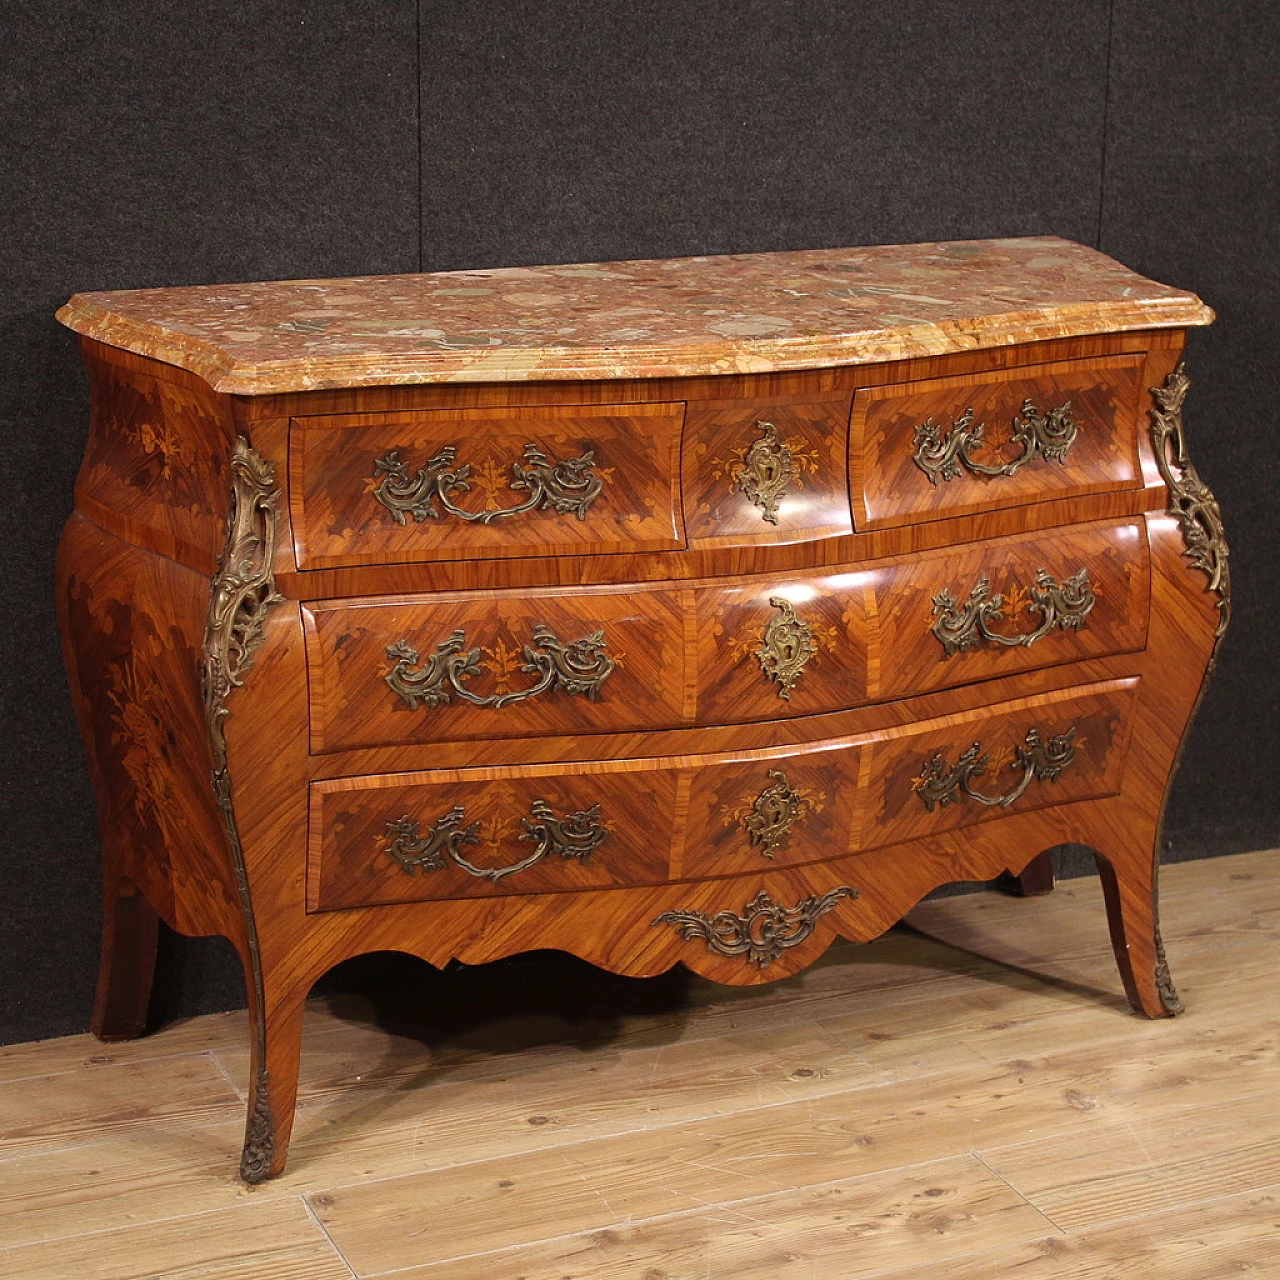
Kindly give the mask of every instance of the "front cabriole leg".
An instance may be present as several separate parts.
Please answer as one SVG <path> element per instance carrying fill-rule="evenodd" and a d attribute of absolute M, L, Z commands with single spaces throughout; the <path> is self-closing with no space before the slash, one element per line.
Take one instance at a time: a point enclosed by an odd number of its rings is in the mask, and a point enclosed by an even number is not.
<path fill-rule="evenodd" d="M 1122 855 L 1113 860 L 1100 853 L 1095 854 L 1104 895 L 1113 950 L 1129 1002 L 1133 1010 L 1153 1019 L 1182 1013 L 1183 1007 L 1172 982 L 1160 933 L 1158 915 L 1157 872 L 1155 858 L 1136 849 L 1131 856 Z"/>
<path fill-rule="evenodd" d="M 257 1184 L 284 1171 L 294 1116 L 299 1074 L 302 1022 L 308 988 L 277 991 L 269 979 L 250 999 L 251 1051 L 251 1088 L 239 1174 L 246 1183 Z"/>

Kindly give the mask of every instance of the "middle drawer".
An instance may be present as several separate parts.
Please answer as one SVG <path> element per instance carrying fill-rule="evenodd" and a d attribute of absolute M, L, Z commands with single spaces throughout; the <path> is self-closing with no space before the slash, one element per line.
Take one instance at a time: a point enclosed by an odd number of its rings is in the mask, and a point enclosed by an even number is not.
<path fill-rule="evenodd" d="M 1145 643 L 1150 561 L 1144 522 L 1130 518 L 983 542 L 859 566 L 796 574 L 588 588 L 496 591 L 304 604 L 313 752 L 448 741 L 610 733 L 763 721 L 836 711 L 1042 667 L 1141 649 Z"/>

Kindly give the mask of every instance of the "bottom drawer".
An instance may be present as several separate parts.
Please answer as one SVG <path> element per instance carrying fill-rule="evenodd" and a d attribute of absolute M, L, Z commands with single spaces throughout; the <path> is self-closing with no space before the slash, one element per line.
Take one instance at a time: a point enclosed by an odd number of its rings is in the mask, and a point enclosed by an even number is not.
<path fill-rule="evenodd" d="M 770 866 L 805 864 L 926 837 L 1009 813 L 1118 794 L 1138 684 L 1137 678 L 1062 690 L 870 734 L 840 737 L 788 749 L 714 755 L 434 771 L 317 781 L 310 788 L 308 909 L 314 911 L 423 900 L 572 891 L 752 874 Z"/>
<path fill-rule="evenodd" d="M 668 877 L 669 841 L 656 832 L 676 808 L 676 770 L 652 768 L 652 762 L 609 763 L 460 770 L 354 778 L 312 783 L 311 793 L 308 907 L 317 910 L 419 900 L 586 889 L 663 881 Z"/>
<path fill-rule="evenodd" d="M 1060 691 L 972 712 L 912 725 L 883 737 L 871 747 L 871 787 L 868 796 L 861 847 L 872 848 L 920 838 L 1017 812 L 1118 794 L 1139 683 L 1137 678 Z"/>

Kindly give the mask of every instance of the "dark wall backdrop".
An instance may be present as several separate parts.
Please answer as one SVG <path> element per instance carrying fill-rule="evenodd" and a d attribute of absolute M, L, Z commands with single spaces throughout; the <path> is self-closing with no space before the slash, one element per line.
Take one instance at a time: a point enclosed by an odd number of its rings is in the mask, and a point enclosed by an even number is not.
<path fill-rule="evenodd" d="M 87 397 L 73 338 L 51 314 L 75 290 L 1052 233 L 1091 243 L 1153 278 L 1196 290 L 1219 311 L 1219 323 L 1190 341 L 1192 451 L 1228 516 L 1236 597 L 1234 627 L 1189 744 L 1167 822 L 1167 858 L 1200 857 L 1280 844 L 1272 603 L 1280 589 L 1274 549 L 1278 263 L 1277 67 L 1280 13 L 1272 0 L 1064 0 L 1036 6 L 1021 0 L 672 0 L 490 0 L 484 3 L 251 0 L 205 5 L 155 0 L 37 0 L 7 9 L 0 39 L 0 453 L 7 606 L 1 634 L 0 1039 L 22 1040 L 84 1029 L 92 998 L 100 907 L 95 814 L 60 664 L 53 611 L 53 561 L 87 430 Z M 169 1015 L 243 1004 L 239 967 L 225 942 L 167 940 L 158 1010 Z"/>

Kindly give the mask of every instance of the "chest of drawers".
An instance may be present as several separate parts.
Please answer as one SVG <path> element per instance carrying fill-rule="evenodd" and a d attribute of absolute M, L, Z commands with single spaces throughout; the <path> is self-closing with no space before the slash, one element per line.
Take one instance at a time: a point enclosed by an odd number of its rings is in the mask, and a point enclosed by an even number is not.
<path fill-rule="evenodd" d="M 94 1030 L 106 1038 L 140 1033 L 151 983 L 158 917 L 185 934 L 225 934 L 243 957 L 251 1006 L 253 1081 L 241 1174 L 255 1182 L 283 1168 L 294 1106 L 303 1000 L 314 981 L 341 959 L 380 949 L 475 963 L 534 948 L 560 948 L 623 974 L 656 974 L 679 962 L 724 983 L 766 982 L 808 965 L 835 936 L 874 938 L 937 885 L 1025 871 L 1048 847 L 1071 841 L 1097 850 L 1116 955 L 1131 1004 L 1149 1017 L 1178 1011 L 1158 935 L 1155 857 L 1166 788 L 1229 609 L 1227 550 L 1217 505 L 1189 463 L 1181 426 L 1183 330 L 1213 318 L 1200 301 L 1063 240 L 1034 239 L 78 295 L 58 315 L 80 334 L 93 392 L 91 433 L 60 555 L 58 588 L 66 661 L 101 808 L 106 907 Z"/>

